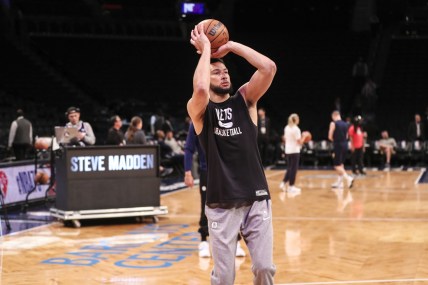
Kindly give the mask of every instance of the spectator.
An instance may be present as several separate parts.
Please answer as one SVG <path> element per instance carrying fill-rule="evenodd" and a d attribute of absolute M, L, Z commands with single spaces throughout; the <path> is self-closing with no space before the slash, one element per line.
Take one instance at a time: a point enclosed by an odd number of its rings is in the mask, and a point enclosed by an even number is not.
<path fill-rule="evenodd" d="M 122 130 L 121 129 L 122 125 L 122 121 L 120 117 L 121 116 L 115 115 L 110 118 L 111 127 L 108 131 L 106 142 L 107 145 L 117 145 L 122 146 L 126 144 L 124 134 Z"/>
<path fill-rule="evenodd" d="M 358 175 L 365 175 L 363 163 L 365 148 L 365 139 L 367 135 L 363 130 L 362 125 L 362 120 L 361 116 L 355 116 L 353 123 L 349 128 L 348 133 L 350 139 L 351 153 L 351 165 L 353 174 Z"/>
<path fill-rule="evenodd" d="M 71 139 L 69 145 L 83 146 L 94 145 L 96 141 L 96 138 L 94 134 L 93 130 L 91 126 L 88 122 L 84 122 L 80 120 L 80 109 L 76 107 L 69 107 L 65 114 L 69 121 L 66 125 L 67 128 L 76 128 L 78 131 L 77 135 Z"/>
<path fill-rule="evenodd" d="M 143 129 L 143 122 L 142 118 L 138 116 L 134 116 L 131 120 L 130 124 L 125 134 L 125 140 L 128 145 L 137 144 L 143 144 L 143 145 L 147 144 L 147 141 L 145 133 Z"/>
<path fill-rule="evenodd" d="M 136 144 L 146 145 L 147 143 L 146 137 L 143 129 L 143 122 L 142 118 L 138 116 L 134 116 L 131 120 L 130 124 L 124 136 L 127 145 L 138 145 Z M 159 169 L 160 175 L 161 177 L 165 177 L 169 175 L 173 172 L 173 168 L 168 167 L 164 166 L 161 158 Z"/>
<path fill-rule="evenodd" d="M 169 131 L 166 131 L 165 144 L 167 144 L 171 149 L 173 154 L 176 155 L 184 155 L 184 151 L 182 147 L 179 142 L 175 139 L 174 134 L 175 133 L 171 130 L 167 130 Z"/>
<path fill-rule="evenodd" d="M 394 153 L 395 155 L 395 150 L 397 146 L 396 140 L 394 138 L 390 137 L 389 138 L 389 134 L 387 130 L 383 130 L 381 133 L 381 138 L 378 142 L 379 150 L 380 148 L 381 153 L 385 155 L 386 159 L 385 167 L 384 170 L 389 170 L 391 165 L 391 158 Z"/>
<path fill-rule="evenodd" d="M 408 128 L 408 140 L 412 142 L 418 141 L 423 142 L 425 139 L 425 125 L 423 121 L 421 119 L 421 115 L 417 113 L 417 114 L 414 115 L 414 121 L 410 122 Z"/>
<path fill-rule="evenodd" d="M 33 140 L 33 132 L 32 123 L 28 119 L 24 118 L 24 112 L 22 109 L 18 109 L 16 113 L 17 117 L 11 124 L 9 134 L 8 147 L 13 149 L 14 154 L 16 160 L 23 160 L 27 158 L 28 153 L 31 148 Z"/>
<path fill-rule="evenodd" d="M 169 145 L 165 143 L 165 136 L 166 138 L 164 131 L 160 130 L 158 130 L 155 136 L 156 142 L 159 146 L 160 149 L 161 165 L 165 167 L 173 168 L 174 171 L 177 176 L 184 176 L 184 153 L 182 154 L 175 154 L 172 149 Z"/>

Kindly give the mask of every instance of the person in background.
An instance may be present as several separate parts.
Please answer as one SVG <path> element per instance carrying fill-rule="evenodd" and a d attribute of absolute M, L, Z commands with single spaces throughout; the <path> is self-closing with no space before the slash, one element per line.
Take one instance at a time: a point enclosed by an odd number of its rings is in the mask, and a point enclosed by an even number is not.
<path fill-rule="evenodd" d="M 298 127 L 300 120 L 299 116 L 294 113 L 289 116 L 287 125 L 284 129 L 284 134 L 285 150 L 287 165 L 287 169 L 283 179 L 280 185 L 281 189 L 291 195 L 298 195 L 301 193 L 301 189 L 295 186 L 295 183 L 300 161 L 300 153 L 302 145 L 304 144 L 305 136 L 303 136 L 299 127 Z M 289 184 L 289 187 L 286 185 Z"/>
<path fill-rule="evenodd" d="M 421 118 L 420 114 L 416 113 L 414 116 L 414 121 L 410 122 L 408 128 L 408 140 L 411 142 L 420 141 L 418 142 L 423 142 L 425 139 L 425 125 Z"/>
<path fill-rule="evenodd" d="M 125 133 L 125 138 L 126 144 L 130 145 L 135 144 L 143 144 L 143 145 L 147 144 L 147 141 L 145 133 L 143 129 L 143 122 L 142 118 L 138 116 L 134 116 L 131 120 L 130 124 L 126 132 Z"/>
<path fill-rule="evenodd" d="M 115 115 L 110 118 L 111 127 L 108 131 L 106 142 L 107 145 L 117 145 L 122 146 L 126 144 L 124 134 L 122 130 L 121 129 L 122 125 L 122 121 L 120 117 L 121 116 Z"/>
<path fill-rule="evenodd" d="M 14 154 L 17 161 L 26 159 L 28 153 L 31 148 L 33 140 L 33 132 L 32 123 L 28 119 L 24 118 L 24 112 L 22 109 L 18 109 L 16 113 L 17 118 L 12 122 L 10 128 L 9 132 L 8 147 L 9 149 L 13 149 Z"/>
<path fill-rule="evenodd" d="M 395 150 L 397 146 L 396 140 L 394 138 L 390 137 L 388 131 L 384 129 L 381 133 L 381 138 L 378 142 L 379 148 L 381 152 L 385 155 L 386 159 L 386 161 L 384 169 L 386 171 L 390 169 L 391 165 L 391 159 L 393 154 L 395 154 Z"/>
<path fill-rule="evenodd" d="M 143 129 L 143 122 L 142 118 L 138 116 L 134 116 L 131 120 L 128 128 L 124 136 L 126 145 L 147 145 L 147 141 L 145 133 Z M 159 167 L 160 178 L 161 177 L 165 177 L 169 175 L 173 172 L 173 168 L 164 166 L 161 159 L 161 161 Z"/>
<path fill-rule="evenodd" d="M 204 32 L 204 24 L 198 24 L 191 32 L 191 42 L 200 56 L 193 77 L 193 93 L 187 104 L 187 109 L 207 159 L 207 199 L 205 210 L 209 226 L 210 242 L 214 265 L 211 275 L 211 284 L 233 284 L 235 279 L 235 257 L 237 242 L 236 237 L 240 232 L 252 257 L 253 284 L 274 284 L 274 276 L 276 269 L 273 258 L 272 202 L 263 166 L 257 144 L 257 103 L 270 87 L 277 70 L 276 65 L 271 59 L 251 48 L 235 41 L 228 41 L 212 53 L 210 41 Z M 231 53 L 249 64 L 255 70 L 248 82 L 244 83 L 233 95 L 229 71 L 221 58 Z"/>
<path fill-rule="evenodd" d="M 66 116 L 69 121 L 66 125 L 67 128 L 75 128 L 79 131 L 76 137 L 71 139 L 69 145 L 83 146 L 87 146 L 94 145 L 96 141 L 96 138 L 91 125 L 87 122 L 83 122 L 80 118 L 81 113 L 79 108 L 75 107 L 69 107 L 66 112 Z"/>
<path fill-rule="evenodd" d="M 199 165 L 198 169 L 199 173 L 199 189 L 201 200 L 201 209 L 199 223 L 199 232 L 201 236 L 201 241 L 199 245 L 199 257 L 209 257 L 211 256 L 209 244 L 207 240 L 208 235 L 209 237 L 208 222 L 205 212 L 207 182 L 207 165 L 204 153 L 200 145 L 194 129 L 193 124 L 190 123 L 184 149 L 184 166 L 185 174 L 184 181 L 186 185 L 191 188 L 194 186 L 194 178 L 192 174 L 193 157 L 196 152 L 199 159 Z M 244 257 L 246 254 L 239 242 L 242 237 L 238 234 L 238 242 L 235 257 Z"/>
<path fill-rule="evenodd" d="M 270 164 L 271 162 L 271 152 L 270 137 L 271 127 L 270 118 L 266 116 L 266 110 L 263 108 L 259 108 L 258 111 L 258 121 L 257 125 L 258 129 L 258 146 L 262 160 L 263 165 L 265 166 Z"/>
<path fill-rule="evenodd" d="M 348 132 L 349 137 L 350 141 L 351 151 L 351 162 L 352 170 L 353 174 L 358 175 L 358 174 L 362 175 L 366 175 L 363 164 L 364 159 L 365 145 L 365 139 L 368 135 L 363 131 L 362 124 L 362 120 L 361 116 L 354 116 L 353 124 L 349 127 Z"/>
<path fill-rule="evenodd" d="M 173 130 L 168 130 L 167 132 L 166 130 L 165 138 L 164 142 L 170 147 L 173 153 L 177 155 L 181 155 L 184 154 L 184 151 L 180 143 L 175 139 Z"/>
<path fill-rule="evenodd" d="M 332 120 L 329 127 L 328 139 L 333 142 L 333 151 L 334 155 L 333 162 L 334 167 L 338 175 L 337 181 L 332 184 L 332 188 L 343 188 L 343 180 L 345 179 L 347 183 L 348 188 L 352 188 L 354 180 L 352 176 L 348 175 L 344 167 L 344 163 L 346 156 L 348 148 L 348 130 L 349 126 L 346 122 L 341 119 L 340 111 L 334 110 L 331 115 Z"/>

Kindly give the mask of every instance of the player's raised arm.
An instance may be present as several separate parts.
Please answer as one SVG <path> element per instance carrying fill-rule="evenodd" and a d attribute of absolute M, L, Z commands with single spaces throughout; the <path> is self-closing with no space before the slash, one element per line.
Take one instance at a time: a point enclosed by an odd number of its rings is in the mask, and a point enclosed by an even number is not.
<path fill-rule="evenodd" d="M 193 76 L 193 92 L 192 97 L 187 104 L 187 109 L 195 128 L 196 133 L 198 134 L 202 131 L 203 115 L 206 107 L 209 101 L 210 73 L 211 45 L 203 30 L 203 24 L 199 24 L 191 31 L 191 43 L 201 55 Z"/>

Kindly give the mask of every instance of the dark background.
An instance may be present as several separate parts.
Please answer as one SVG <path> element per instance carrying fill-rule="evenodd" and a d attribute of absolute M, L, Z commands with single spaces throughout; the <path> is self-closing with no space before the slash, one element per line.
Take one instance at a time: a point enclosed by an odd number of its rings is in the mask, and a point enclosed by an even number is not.
<path fill-rule="evenodd" d="M 70 106 L 78 106 L 82 111 L 81 118 L 91 123 L 96 133 L 98 144 L 103 144 L 108 130 L 108 118 L 115 113 L 129 121 L 133 115 L 142 115 L 147 132 L 151 114 L 160 108 L 169 116 L 177 132 L 183 127 L 186 114 L 186 103 L 192 92 L 192 76 L 198 57 L 189 41 L 190 29 L 203 18 L 218 18 L 228 27 L 231 39 L 250 46 L 273 59 L 279 68 L 271 87 L 259 103 L 271 118 L 273 137 L 279 138 L 290 114 L 295 112 L 301 116 L 301 130 L 311 130 L 314 140 L 326 139 L 332 110 L 337 97 L 341 97 L 343 118 L 362 114 L 353 90 L 352 66 L 361 55 L 369 65 L 370 75 L 377 85 L 377 102 L 374 114 L 363 114 L 370 139 L 379 139 L 380 129 L 387 129 L 395 139 L 406 139 L 408 125 L 416 112 L 424 114 L 428 105 L 427 95 L 428 85 L 428 1 L 411 0 L 268 0 L 200 1 L 206 8 L 204 15 L 181 15 L 179 8 L 182 1 L 170 0 L 147 1 L 141 0 L 1 0 L 0 111 L 0 144 L 7 144 L 8 130 L 18 108 L 23 108 L 35 128 L 35 135 L 44 136 L 53 134 L 53 126 L 65 124 L 64 111 Z M 254 71 L 248 63 L 233 55 L 225 57 L 235 89 L 247 81 Z"/>

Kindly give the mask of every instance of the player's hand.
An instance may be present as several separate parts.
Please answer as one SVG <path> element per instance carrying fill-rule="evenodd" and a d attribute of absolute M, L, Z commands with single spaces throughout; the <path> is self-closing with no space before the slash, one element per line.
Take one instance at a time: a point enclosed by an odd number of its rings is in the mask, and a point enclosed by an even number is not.
<path fill-rule="evenodd" d="M 191 188 L 194 186 L 194 180 L 192 175 L 191 172 L 186 172 L 184 179 L 184 181 L 185 185 Z"/>
<path fill-rule="evenodd" d="M 204 24 L 202 23 L 200 24 L 195 26 L 195 27 L 191 32 L 191 37 L 190 42 L 196 49 L 197 51 L 200 55 L 205 48 L 211 49 L 211 44 L 207 36 L 205 35 L 204 30 Z"/>
<path fill-rule="evenodd" d="M 231 47 L 233 44 L 233 42 L 232 41 L 228 41 L 228 42 L 219 47 L 216 51 L 211 54 L 211 57 L 214 58 L 222 58 L 226 55 L 231 51 Z"/>
<path fill-rule="evenodd" d="M 77 137 L 80 141 L 81 140 L 86 136 L 86 133 L 84 132 L 78 132 Z"/>

